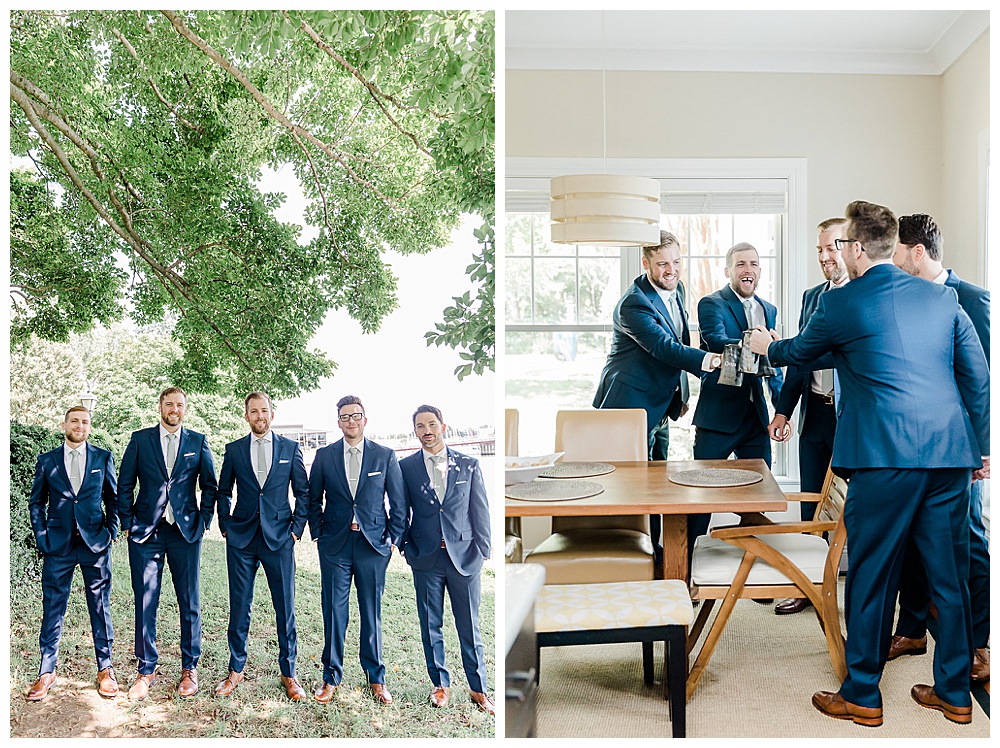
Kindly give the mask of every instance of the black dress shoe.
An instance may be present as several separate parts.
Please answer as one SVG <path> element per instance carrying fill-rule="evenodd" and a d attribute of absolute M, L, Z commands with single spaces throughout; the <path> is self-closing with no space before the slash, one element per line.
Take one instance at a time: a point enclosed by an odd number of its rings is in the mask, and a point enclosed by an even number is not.
<path fill-rule="evenodd" d="M 800 612 L 813 605 L 811 601 L 807 598 L 789 598 L 777 604 L 774 610 L 775 614 L 780 615 L 786 615 Z"/>

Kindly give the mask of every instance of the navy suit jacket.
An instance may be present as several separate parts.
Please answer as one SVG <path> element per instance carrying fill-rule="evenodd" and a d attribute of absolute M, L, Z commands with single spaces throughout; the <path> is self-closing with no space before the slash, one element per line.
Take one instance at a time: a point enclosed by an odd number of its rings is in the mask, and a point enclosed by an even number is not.
<path fill-rule="evenodd" d="M 69 554 L 74 531 L 78 530 L 83 541 L 92 552 L 97 553 L 106 549 L 117 536 L 119 524 L 116 502 L 116 480 L 112 454 L 88 443 L 86 449 L 86 464 L 83 468 L 82 482 L 78 493 L 74 493 L 64 462 L 63 445 L 38 456 L 29 502 L 30 520 L 38 549 L 45 555 L 64 556 Z"/>
<path fill-rule="evenodd" d="M 627 408 L 643 408 L 647 414 L 647 429 L 651 430 L 659 426 L 665 412 L 676 421 L 682 405 L 679 393 L 679 382 L 685 371 L 701 375 L 704 352 L 691 348 L 687 317 L 682 300 L 682 330 L 676 330 L 664 303 L 644 273 L 637 278 L 618 303 L 613 314 L 613 335 L 611 348 L 593 402 L 594 407 L 604 409 Z M 678 285 L 678 293 L 683 300 L 683 287 Z"/>
<path fill-rule="evenodd" d="M 890 263 L 876 265 L 836 293 L 824 294 L 805 328 L 797 337 L 772 343 L 768 354 L 773 365 L 804 363 L 832 351 L 841 387 L 832 467 L 850 470 L 861 468 L 980 468 L 982 454 L 989 454 L 989 373 L 983 351 L 968 315 L 961 308 L 954 290 L 909 275 Z"/>
<path fill-rule="evenodd" d="M 740 427 L 748 408 L 753 407 L 765 430 L 770 421 L 763 392 L 762 376 L 744 374 L 741 387 L 718 384 L 721 368 L 702 374 L 701 392 L 693 419 L 694 426 L 723 433 L 733 433 Z M 740 343 L 748 326 L 745 309 L 736 293 L 728 285 L 698 300 L 698 316 L 702 349 L 721 354 L 726 344 Z M 764 308 L 767 329 L 775 329 L 777 308 L 757 295 L 753 296 Z M 773 404 L 776 408 L 783 380 L 779 369 L 775 376 L 767 378 Z"/>
<path fill-rule="evenodd" d="M 210 525 L 218 488 L 212 455 L 204 435 L 182 427 L 172 474 L 168 477 L 157 426 L 133 432 L 123 457 L 118 484 L 118 511 L 122 526 L 128 530 L 131 539 L 141 543 L 149 537 L 163 516 L 168 499 L 172 505 L 176 524 L 186 541 L 192 543 L 200 540 L 205 529 Z M 200 509 L 195 496 L 196 483 L 201 491 Z M 137 480 L 139 485 L 137 496 L 135 490 Z"/>
<path fill-rule="evenodd" d="M 428 570 L 434 565 L 442 540 L 446 542 L 446 551 L 457 570 L 465 577 L 479 572 L 484 558 L 491 556 L 490 514 L 482 473 L 477 459 L 446 447 L 448 467 L 445 499 L 439 503 L 423 459 L 423 450 L 400 460 L 407 504 L 407 523 L 401 548 L 408 563 L 414 570 Z"/>
<path fill-rule="evenodd" d="M 323 547 L 330 552 L 337 553 L 349 539 L 352 517 L 356 516 L 362 533 L 375 550 L 384 556 L 390 555 L 393 544 L 399 546 L 405 527 L 406 500 L 401 471 L 394 451 L 365 438 L 358 485 L 353 500 L 350 493 L 344 458 L 344 438 L 317 451 L 309 475 L 309 527 L 311 538 L 323 541 Z"/>
<path fill-rule="evenodd" d="M 949 269 L 945 285 L 955 289 L 958 295 L 959 303 L 970 318 L 983 348 L 988 366 L 990 359 L 990 295 L 988 291 L 973 284 L 960 279 L 953 271 Z"/>
<path fill-rule="evenodd" d="M 297 442 L 272 432 L 273 444 L 271 464 L 264 486 L 260 486 L 250 458 L 251 434 L 226 445 L 222 470 L 220 475 L 218 497 L 219 528 L 229 543 L 240 549 L 248 547 L 259 525 L 268 548 L 275 552 L 292 540 L 292 534 L 301 539 L 308 518 L 309 484 L 300 447 Z M 294 512 L 289 497 L 289 488 L 295 499 Z M 236 487 L 236 505 L 232 506 L 233 488 Z"/>
<path fill-rule="evenodd" d="M 784 379 L 775 409 L 776 413 L 790 419 L 795 408 L 801 398 L 799 421 L 799 431 L 801 432 L 805 422 L 807 407 L 812 384 L 812 373 L 818 370 L 834 368 L 833 358 L 829 353 L 816 360 L 802 365 L 788 365 L 786 369 Z M 801 310 L 798 325 L 799 332 L 804 329 L 809 319 L 816 309 L 821 295 L 829 290 L 840 290 L 829 288 L 829 280 L 806 290 L 803 294 Z"/>

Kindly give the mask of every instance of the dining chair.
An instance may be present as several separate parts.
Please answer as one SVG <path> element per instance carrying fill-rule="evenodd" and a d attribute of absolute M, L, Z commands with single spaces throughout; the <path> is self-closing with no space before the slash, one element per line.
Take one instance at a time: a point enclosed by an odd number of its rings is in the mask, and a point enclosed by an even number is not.
<path fill-rule="evenodd" d="M 520 563 L 523 555 L 523 545 L 521 523 L 521 517 L 505 517 L 505 563 Z M 505 411 L 505 427 L 504 432 L 505 456 L 519 456 L 518 440 L 519 420 L 519 410 L 508 407 Z"/>
<path fill-rule="evenodd" d="M 546 569 L 546 584 L 600 583 L 653 580 L 653 549 L 646 515 L 575 517 L 552 517 L 552 534 L 527 555 L 526 562 L 542 564 Z M 555 451 L 565 453 L 561 461 L 645 461 L 647 457 L 646 412 L 641 409 L 595 410 L 558 410 L 556 420 Z"/>
<path fill-rule="evenodd" d="M 716 529 L 696 541 L 692 555 L 691 572 L 692 598 L 705 601 L 688 636 L 688 647 L 693 648 L 705 627 L 716 600 L 724 600 L 687 678 L 686 692 L 689 699 L 700 681 L 738 599 L 805 597 L 811 601 L 825 637 L 831 662 L 838 679 L 843 680 L 847 673 L 837 597 L 837 579 L 846 536 L 843 514 L 847 493 L 847 481 L 828 470 L 821 493 L 790 493 L 785 496 L 790 501 L 818 501 L 812 521 L 773 523 L 762 515 L 749 517 L 750 524 Z"/>

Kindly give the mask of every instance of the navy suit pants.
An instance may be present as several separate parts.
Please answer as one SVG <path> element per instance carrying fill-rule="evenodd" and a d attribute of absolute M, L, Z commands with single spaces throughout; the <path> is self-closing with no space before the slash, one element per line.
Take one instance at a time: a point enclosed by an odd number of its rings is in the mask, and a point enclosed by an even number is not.
<path fill-rule="evenodd" d="M 113 631 L 110 602 L 111 579 L 111 546 L 98 553 L 92 552 L 78 535 L 72 538 L 70 554 L 63 556 L 46 555 L 43 560 L 42 580 L 43 614 L 39 643 L 41 655 L 39 674 L 54 672 L 57 662 L 59 641 L 75 570 L 79 565 L 83 578 L 86 601 L 90 618 L 98 671 L 112 666 L 112 653 Z"/>
<path fill-rule="evenodd" d="M 135 602 L 135 651 L 140 675 L 154 673 L 158 659 L 156 644 L 156 619 L 161 589 L 164 563 L 168 564 L 180 612 L 180 640 L 182 668 L 189 669 L 196 668 L 201 652 L 202 628 L 200 612 L 200 561 L 201 539 L 194 543 L 187 542 L 175 525 L 161 522 L 142 544 L 130 538 L 128 542 L 132 589 Z"/>
<path fill-rule="evenodd" d="M 968 581 L 972 616 L 972 642 L 975 649 L 988 646 L 990 633 L 990 563 L 988 539 L 982 513 L 983 481 L 976 481 L 971 485 L 969 550 L 970 560 Z M 926 634 L 930 600 L 927 576 L 917 550 L 911 543 L 907 550 L 899 593 L 900 610 L 895 634 L 911 638 L 920 638 Z"/>
<path fill-rule="evenodd" d="M 809 404 L 799 443 L 800 491 L 817 493 L 821 491 L 832 456 L 836 425 L 835 406 L 826 403 L 823 396 L 809 393 Z M 803 521 L 812 520 L 816 510 L 817 502 L 800 502 L 800 516 Z"/>
<path fill-rule="evenodd" d="M 279 651 L 279 669 L 284 677 L 296 676 L 297 639 L 294 603 L 294 584 L 295 568 L 294 543 L 291 538 L 277 552 L 269 548 L 259 527 L 246 548 L 236 548 L 231 542 L 227 542 L 227 559 L 230 612 L 227 634 L 231 657 L 228 669 L 242 673 L 247 660 L 247 644 L 250 626 L 252 601 L 257 570 L 263 567 L 270 591 L 275 614 Z"/>
<path fill-rule="evenodd" d="M 381 603 L 390 556 L 379 554 L 360 531 L 351 531 L 346 542 L 337 553 L 326 551 L 322 538 L 317 542 L 321 573 L 321 597 L 325 642 L 322 658 L 324 682 L 336 686 L 342 681 L 346 633 L 349 619 L 349 601 L 352 578 L 355 584 L 360 621 L 360 663 L 369 683 L 385 684 L 385 667 L 382 660 Z"/>
<path fill-rule="evenodd" d="M 864 708 L 882 706 L 879 684 L 890 643 L 898 587 L 906 548 L 911 539 L 927 571 L 931 598 L 938 610 L 938 637 L 933 666 L 934 691 L 941 700 L 955 706 L 970 706 L 971 628 L 968 582 L 969 550 L 969 469 L 857 469 L 851 476 L 844 516 L 850 550 L 845 599 L 847 677 L 840 688 L 841 697 Z"/>
<path fill-rule="evenodd" d="M 478 570 L 470 576 L 463 576 L 455 567 L 445 549 L 438 549 L 434 566 L 426 570 L 412 569 L 423 646 L 428 674 L 435 687 L 451 687 L 450 674 L 446 666 L 443 632 L 444 594 L 447 589 L 459 639 L 463 666 L 471 691 L 487 693 L 486 665 L 483 644 L 478 624 L 480 597 L 480 574 Z"/>

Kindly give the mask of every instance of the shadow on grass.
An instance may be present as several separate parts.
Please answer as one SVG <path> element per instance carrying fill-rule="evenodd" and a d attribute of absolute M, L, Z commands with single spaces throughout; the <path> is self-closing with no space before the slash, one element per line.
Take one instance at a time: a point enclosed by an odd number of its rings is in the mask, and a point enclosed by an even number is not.
<path fill-rule="evenodd" d="M 273 609 L 263 571 L 257 577 L 244 681 L 229 699 L 216 699 L 213 688 L 228 673 L 228 589 L 224 541 L 214 528 L 203 541 L 201 573 L 203 644 L 198 670 L 200 689 L 196 696 L 182 701 L 175 691 L 180 676 L 179 615 L 169 571 L 165 568 L 157 625 L 159 659 L 158 676 L 146 700 L 132 703 L 125 695 L 135 676 L 133 598 L 130 586 L 126 543 L 123 537 L 113 548 L 112 614 L 115 632 L 113 662 L 122 692 L 115 699 L 103 699 L 96 692 L 93 646 L 81 575 L 77 571 L 62 634 L 56 685 L 42 702 L 28 703 L 23 696 L 37 675 L 41 595 L 40 584 L 11 584 L 11 736 L 23 737 L 494 737 L 495 721 L 470 703 L 453 618 L 446 602 L 444 630 L 448 665 L 453 680 L 452 704 L 446 709 L 432 709 L 427 700 L 432 686 L 426 673 L 410 569 L 396 554 L 389 566 L 382 605 L 383 655 L 394 703 L 387 707 L 374 703 L 358 660 L 359 624 L 354 593 L 346 645 L 344 678 L 333 703 L 323 706 L 309 700 L 296 704 L 286 700 L 277 664 L 278 648 Z M 318 687 L 322 679 L 323 626 L 320 601 L 320 574 L 315 544 L 307 539 L 296 547 L 296 614 L 298 638 L 297 676 L 308 692 Z M 494 571 L 485 569 L 482 580 L 481 628 L 490 678 L 494 677 Z"/>

